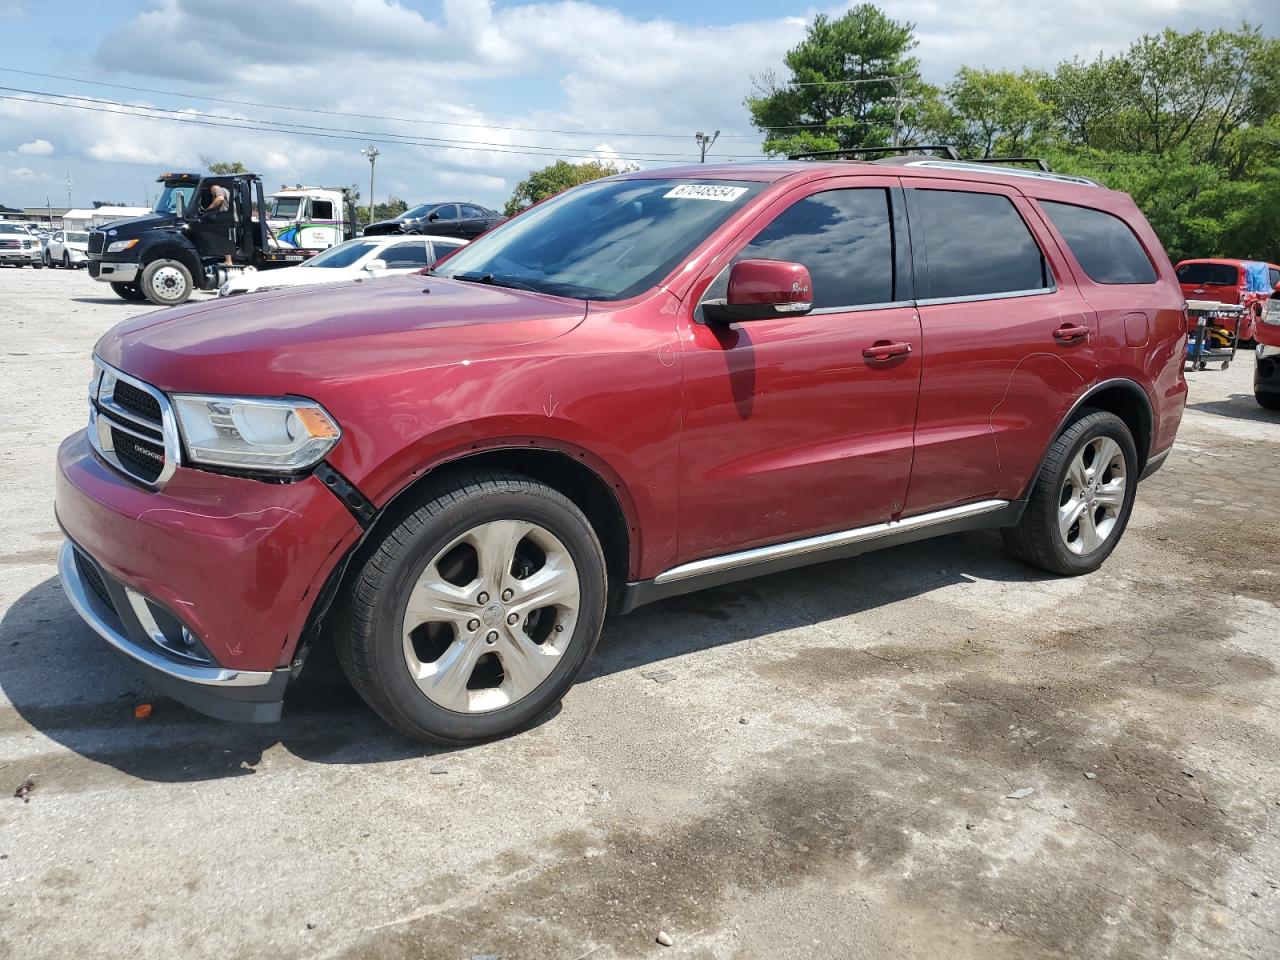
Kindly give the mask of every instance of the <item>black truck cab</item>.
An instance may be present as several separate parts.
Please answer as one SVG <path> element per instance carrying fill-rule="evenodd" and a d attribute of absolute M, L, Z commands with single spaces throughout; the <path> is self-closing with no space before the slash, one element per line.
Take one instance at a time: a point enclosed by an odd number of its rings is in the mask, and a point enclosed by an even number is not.
<path fill-rule="evenodd" d="M 137 218 L 109 223 L 90 232 L 88 273 L 95 279 L 108 283 L 125 300 L 148 300 L 160 306 L 177 305 L 187 300 L 195 289 L 214 290 L 230 275 L 249 267 L 257 269 L 296 265 L 318 252 L 278 244 L 268 228 L 262 181 L 256 174 L 229 174 L 165 173 L 158 180 L 164 187 L 151 213 Z M 230 196 L 230 209 L 213 212 L 207 211 L 214 198 L 213 186 L 225 187 Z M 229 255 L 233 266 L 224 264 Z"/>

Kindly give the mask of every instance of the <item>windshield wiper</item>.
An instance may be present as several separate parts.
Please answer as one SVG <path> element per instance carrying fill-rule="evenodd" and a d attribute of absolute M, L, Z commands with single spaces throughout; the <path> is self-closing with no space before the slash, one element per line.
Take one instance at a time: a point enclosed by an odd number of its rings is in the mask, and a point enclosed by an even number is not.
<path fill-rule="evenodd" d="M 530 292 L 542 293 L 543 291 L 538 288 L 513 278 L 496 276 L 490 272 L 485 274 L 456 274 L 451 279 L 479 283 L 507 288 L 518 289 Z"/>

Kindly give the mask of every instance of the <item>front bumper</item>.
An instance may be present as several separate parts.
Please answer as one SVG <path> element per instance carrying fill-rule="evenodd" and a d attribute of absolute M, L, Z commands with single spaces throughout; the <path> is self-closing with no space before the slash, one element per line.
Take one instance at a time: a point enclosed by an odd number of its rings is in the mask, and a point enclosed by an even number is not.
<path fill-rule="evenodd" d="M 323 483 L 313 477 L 287 484 L 271 484 L 180 467 L 162 491 L 151 491 L 127 479 L 96 457 L 83 430 L 67 439 L 59 449 L 56 500 L 57 519 L 70 540 L 59 567 L 65 591 L 79 614 L 100 636 L 144 670 L 150 681 L 169 696 L 220 719 L 259 721 L 277 720 L 293 654 L 321 586 L 360 530 L 350 513 Z M 202 662 L 174 654 L 135 613 L 143 599 L 158 619 L 190 629 L 206 659 Z M 89 584 L 74 551 L 90 564 L 104 590 Z"/>
<path fill-rule="evenodd" d="M 106 282 L 123 283 L 131 283 L 136 281 L 139 273 L 139 265 L 135 262 L 115 262 L 98 259 L 90 258 L 87 267 L 89 275 L 94 279 Z"/>
<path fill-rule="evenodd" d="M 19 264 L 33 264 L 42 261 L 42 251 L 37 246 L 36 248 L 15 250 L 9 249 L 0 250 L 0 263 Z"/>

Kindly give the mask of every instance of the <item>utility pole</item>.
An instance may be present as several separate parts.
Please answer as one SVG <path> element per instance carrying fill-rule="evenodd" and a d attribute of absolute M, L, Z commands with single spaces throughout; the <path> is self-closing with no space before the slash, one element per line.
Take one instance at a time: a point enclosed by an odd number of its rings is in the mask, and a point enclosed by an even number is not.
<path fill-rule="evenodd" d="M 894 148 L 900 147 L 901 142 L 902 113 L 904 105 L 914 102 L 914 98 L 907 98 L 903 96 L 905 77 L 900 75 L 891 77 L 894 89 L 894 96 L 887 99 L 894 104 L 895 113 L 893 127 L 892 144 Z"/>
<path fill-rule="evenodd" d="M 71 193 L 72 189 L 72 182 L 70 173 L 68 169 L 67 176 L 67 200 L 68 210 L 72 207 Z"/>
<path fill-rule="evenodd" d="M 376 160 L 381 153 L 375 146 L 371 145 L 361 150 L 361 154 L 367 157 L 371 165 L 370 176 L 369 221 L 371 224 L 374 219 L 374 192 Z"/>
<path fill-rule="evenodd" d="M 695 134 L 695 140 L 699 147 L 700 151 L 700 163 L 705 163 L 705 158 L 709 149 L 719 137 L 720 131 L 716 130 L 713 135 L 708 135 L 700 131 Z"/>

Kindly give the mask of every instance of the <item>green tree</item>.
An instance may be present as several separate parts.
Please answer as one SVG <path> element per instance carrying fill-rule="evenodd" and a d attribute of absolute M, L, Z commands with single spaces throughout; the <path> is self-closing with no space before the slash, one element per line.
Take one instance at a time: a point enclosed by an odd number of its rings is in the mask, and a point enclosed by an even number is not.
<path fill-rule="evenodd" d="M 945 141 L 954 144 L 963 156 L 1024 155 L 1046 141 L 1054 118 L 1052 107 L 1040 96 L 1046 75 L 1027 70 L 1021 72 L 980 70 L 962 66 L 954 80 L 946 89 L 946 100 L 950 107 L 946 128 L 939 131 Z"/>
<path fill-rule="evenodd" d="M 592 161 L 574 164 L 564 160 L 557 161 L 539 170 L 531 171 L 528 177 L 519 183 L 504 208 L 505 216 L 513 216 L 528 207 L 572 187 L 634 168 L 614 166 L 604 162 Z"/>
<path fill-rule="evenodd" d="M 227 175 L 249 173 L 249 169 L 240 161 L 216 161 L 207 155 L 201 155 L 199 159 L 208 172 L 217 175 Z"/>
<path fill-rule="evenodd" d="M 872 4 L 863 3 L 835 20 L 820 13 L 809 27 L 805 39 L 786 54 L 785 63 L 790 75 L 785 81 L 770 71 L 755 78 L 756 94 L 745 99 L 753 124 L 764 133 L 763 151 L 779 156 L 800 151 L 887 145 L 893 137 L 896 95 L 915 100 L 922 87 L 916 76 L 918 61 L 910 54 L 917 44 L 912 23 L 893 20 Z M 903 104 L 904 113 L 914 113 L 913 108 Z"/>

